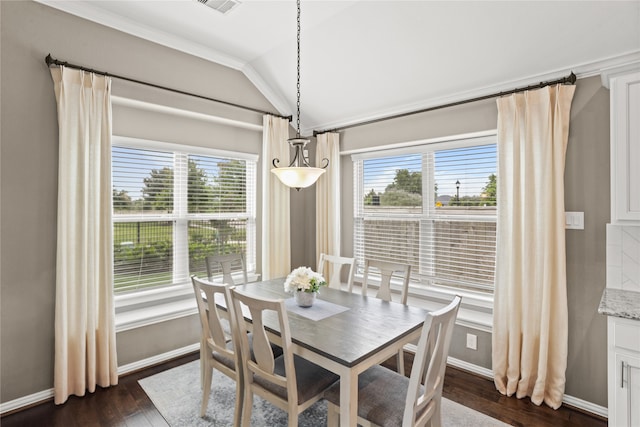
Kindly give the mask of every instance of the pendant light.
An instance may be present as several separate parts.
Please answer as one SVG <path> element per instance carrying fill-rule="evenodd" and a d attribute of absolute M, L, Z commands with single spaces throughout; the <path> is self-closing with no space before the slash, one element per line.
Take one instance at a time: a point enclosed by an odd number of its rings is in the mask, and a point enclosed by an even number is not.
<path fill-rule="evenodd" d="M 270 170 L 279 178 L 282 183 L 297 190 L 301 188 L 305 188 L 315 183 L 320 176 L 324 173 L 329 163 L 328 159 L 323 159 L 323 168 L 311 167 L 304 155 L 304 148 L 311 140 L 300 137 L 300 29 L 301 31 L 300 20 L 301 11 L 300 4 L 300 0 L 297 0 L 297 128 L 296 137 L 287 140 L 288 144 L 294 148 L 294 157 L 288 167 L 278 167 L 280 160 L 275 157 L 272 162 L 274 168 Z"/>

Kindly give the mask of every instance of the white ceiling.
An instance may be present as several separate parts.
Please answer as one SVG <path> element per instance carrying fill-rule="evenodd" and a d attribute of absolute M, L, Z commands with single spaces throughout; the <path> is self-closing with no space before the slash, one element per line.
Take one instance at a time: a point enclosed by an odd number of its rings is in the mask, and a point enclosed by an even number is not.
<path fill-rule="evenodd" d="M 434 1 L 364 0 L 348 1 L 302 0 L 301 129 L 304 134 L 455 101 L 564 76 L 573 70 L 579 77 L 595 74 L 603 68 L 640 61 L 640 0 L 630 1 Z M 240 70 L 255 84 L 283 115 L 295 114 L 296 68 L 296 6 L 294 0 L 247 0 L 225 15 L 193 0 L 155 1 L 76 1 L 36 0 L 45 4 L 143 38 Z"/>

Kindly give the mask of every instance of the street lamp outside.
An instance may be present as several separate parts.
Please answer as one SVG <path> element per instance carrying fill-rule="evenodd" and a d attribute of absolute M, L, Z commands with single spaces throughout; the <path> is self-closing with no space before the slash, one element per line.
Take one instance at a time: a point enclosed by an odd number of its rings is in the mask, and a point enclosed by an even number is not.
<path fill-rule="evenodd" d="M 460 183 L 458 179 L 455 184 L 456 186 L 456 201 L 458 202 L 460 201 L 459 197 L 459 193 Z"/>

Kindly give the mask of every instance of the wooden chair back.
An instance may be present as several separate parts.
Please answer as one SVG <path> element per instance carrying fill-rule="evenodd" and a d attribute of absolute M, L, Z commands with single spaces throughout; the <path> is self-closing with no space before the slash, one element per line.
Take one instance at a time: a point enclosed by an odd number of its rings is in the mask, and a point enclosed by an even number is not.
<path fill-rule="evenodd" d="M 336 375 L 298 356 L 294 356 L 288 319 L 284 300 L 274 300 L 251 297 L 232 288 L 231 293 L 239 331 L 242 354 L 248 354 L 249 342 L 247 331 L 251 330 L 253 341 L 253 357 L 242 357 L 243 373 L 245 380 L 242 422 L 245 427 L 249 427 L 254 393 L 288 413 L 288 427 L 298 426 L 298 415 L 323 397 L 324 391 L 339 379 Z M 281 347 L 282 353 L 278 358 L 274 353 L 274 344 Z M 279 327 L 280 335 L 268 332 L 268 327 L 272 328 Z M 298 372 L 302 373 L 300 378 L 295 374 Z"/>
<path fill-rule="evenodd" d="M 407 303 L 409 282 L 411 267 L 409 264 L 394 263 L 390 262 L 366 259 L 365 261 L 362 294 L 366 296 L 368 289 L 371 285 L 371 277 L 372 269 L 379 272 L 380 276 L 380 283 L 376 297 L 388 301 L 392 301 L 391 280 L 395 273 L 402 279 L 400 301 L 403 305 Z"/>
<path fill-rule="evenodd" d="M 236 253 L 232 254 L 206 256 L 205 260 L 207 269 L 207 275 L 210 282 L 212 282 L 217 274 L 222 273 L 222 283 L 229 285 L 248 283 L 248 279 L 244 256 L 242 253 Z M 242 274 L 243 282 L 235 282 L 232 276 L 233 272 L 239 272 Z"/>
<path fill-rule="evenodd" d="M 227 343 L 233 339 L 232 334 L 228 331 L 233 331 L 233 327 L 227 326 L 224 324 L 232 321 L 232 316 L 228 316 L 216 303 L 216 299 L 223 298 L 227 303 L 227 309 L 229 309 L 230 296 L 228 287 L 223 284 L 215 284 L 192 276 L 192 282 L 195 294 L 202 331 L 204 341 L 210 349 L 233 359 L 235 359 L 235 355 L 234 351 L 227 348 Z"/>
<path fill-rule="evenodd" d="M 341 274 L 344 266 L 349 266 L 347 282 L 347 288 L 349 292 L 352 292 L 354 272 L 355 270 L 355 258 L 343 257 L 321 253 L 318 264 L 318 273 L 322 275 L 327 279 L 325 274 L 329 275 L 327 284 L 330 288 L 341 289 L 342 282 L 341 278 Z M 328 267 L 325 273 L 325 264 Z"/>
<path fill-rule="evenodd" d="M 444 377 L 452 334 L 461 300 L 458 295 L 446 307 L 428 314 L 424 324 L 411 371 L 404 415 L 403 425 L 426 425 L 428 421 L 436 417 L 432 425 L 440 425 L 440 412 Z"/>
<path fill-rule="evenodd" d="M 236 424 L 239 425 L 242 408 L 243 381 L 240 366 L 240 349 L 238 345 L 238 336 L 229 286 L 222 284 L 216 284 L 191 276 L 194 290 L 202 332 L 201 337 L 200 360 L 203 395 L 200 417 L 205 415 L 211 389 L 212 375 L 212 369 L 216 369 L 236 381 L 237 393 L 236 406 L 234 415 Z M 221 301 L 226 307 L 226 312 L 216 303 Z"/>
<path fill-rule="evenodd" d="M 242 362 L 246 380 L 246 388 L 250 387 L 254 393 L 270 401 L 287 412 L 290 404 L 297 409 L 297 401 L 290 402 L 273 393 L 254 381 L 255 376 L 278 387 L 286 388 L 287 396 L 298 396 L 296 376 L 288 317 L 285 307 L 284 300 L 275 300 L 256 298 L 242 293 L 232 288 L 231 293 L 239 331 L 252 331 L 253 358 L 243 358 Z M 272 343 L 281 347 L 284 360 L 285 375 L 280 375 L 275 372 L 275 358 Z M 280 336 L 270 335 L 264 323 L 265 319 L 272 319 L 278 323 L 280 330 Z M 241 351 L 249 355 L 249 333 L 240 333 L 240 339 Z M 252 320 L 246 320 L 245 315 Z"/>

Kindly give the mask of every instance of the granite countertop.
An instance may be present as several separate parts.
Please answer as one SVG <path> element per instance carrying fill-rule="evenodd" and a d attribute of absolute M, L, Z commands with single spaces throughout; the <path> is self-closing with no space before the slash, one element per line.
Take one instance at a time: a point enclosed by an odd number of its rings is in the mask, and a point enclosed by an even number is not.
<path fill-rule="evenodd" d="M 605 288 L 598 309 L 598 313 L 613 316 L 637 320 L 640 320 L 640 292 L 620 290 L 618 289 Z"/>

